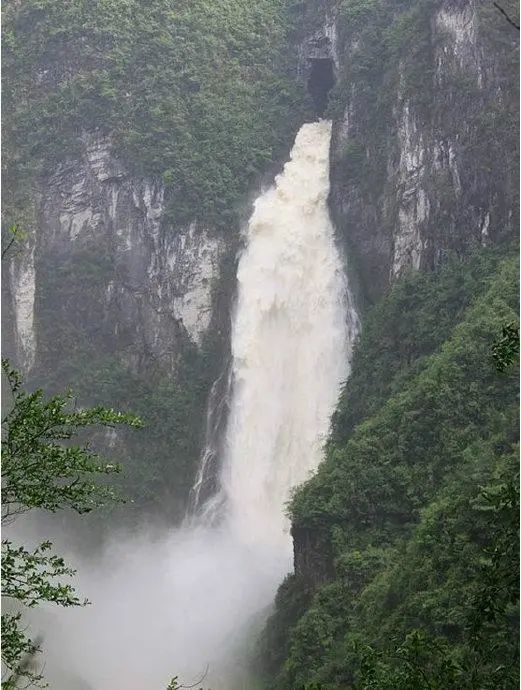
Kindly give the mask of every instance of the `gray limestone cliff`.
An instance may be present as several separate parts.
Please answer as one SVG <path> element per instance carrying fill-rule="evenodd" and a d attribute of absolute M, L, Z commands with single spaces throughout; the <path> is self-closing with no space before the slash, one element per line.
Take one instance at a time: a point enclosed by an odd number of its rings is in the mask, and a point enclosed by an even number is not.
<path fill-rule="evenodd" d="M 407 269 L 436 269 L 450 253 L 465 254 L 479 246 L 502 241 L 515 231 L 518 196 L 517 153 L 518 51 L 519 35 L 491 4 L 474 0 L 421 0 L 415 3 L 309 3 L 314 9 L 314 25 L 301 45 L 301 60 L 311 79 L 315 61 L 329 59 L 333 67 L 335 83 L 326 115 L 334 120 L 331 156 L 331 210 L 339 236 L 345 243 L 361 285 L 362 297 L 373 301 L 386 292 L 390 284 Z"/>
<path fill-rule="evenodd" d="M 136 444 L 132 435 L 119 432 L 108 439 L 111 454 L 128 465 L 129 495 L 140 505 L 153 509 L 164 503 L 166 514 L 177 518 L 182 515 L 197 462 L 204 425 L 206 395 L 219 369 L 227 341 L 229 296 L 233 283 L 229 276 L 235 253 L 235 237 L 226 238 L 194 222 L 178 228 L 165 218 L 165 192 L 161 179 L 135 176 L 113 155 L 109 138 L 93 134 L 83 134 L 81 154 L 57 165 L 44 174 L 34 200 L 36 223 L 25 228 L 23 240 L 6 258 L 3 280 L 4 304 L 4 352 L 22 371 L 31 385 L 43 385 L 47 392 L 62 391 L 71 385 L 82 403 L 98 403 L 139 412 L 147 425 Z"/>
<path fill-rule="evenodd" d="M 179 343 L 184 337 L 199 346 L 210 324 L 212 313 L 212 293 L 219 278 L 225 243 L 222 238 L 194 224 L 178 229 L 164 222 L 164 188 L 159 180 L 132 177 L 111 154 L 110 141 L 86 135 L 82 158 L 61 165 L 44 180 L 38 212 L 38 231 L 19 255 L 14 257 L 9 270 L 9 280 L 13 302 L 14 326 L 21 365 L 27 371 L 50 355 L 53 360 L 60 342 L 51 343 L 63 328 L 77 330 L 95 338 L 100 347 L 125 351 L 128 364 L 139 370 L 145 356 L 173 371 L 179 354 Z M 47 322 L 41 335 L 35 323 L 34 306 L 44 308 L 57 329 L 46 341 L 45 334 L 53 325 Z"/>
<path fill-rule="evenodd" d="M 330 207 L 338 239 L 344 246 L 361 309 L 379 300 L 396 280 L 410 269 L 437 270 L 452 255 L 467 256 L 479 247 L 512 241 L 518 226 L 518 73 L 519 35 L 491 5 L 477 0 L 436 0 L 412 3 L 333 3 L 322 1 L 307 4 L 311 28 L 300 44 L 301 74 L 311 83 L 316 65 L 328 62 L 335 78 L 325 115 L 333 118 Z M 295 575 L 314 587 L 326 580 L 331 566 L 318 533 L 293 526 Z"/>

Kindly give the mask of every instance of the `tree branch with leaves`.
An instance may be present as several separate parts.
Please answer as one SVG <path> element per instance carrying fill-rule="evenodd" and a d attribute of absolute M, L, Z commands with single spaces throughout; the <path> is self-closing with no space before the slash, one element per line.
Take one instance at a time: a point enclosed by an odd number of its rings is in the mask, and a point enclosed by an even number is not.
<path fill-rule="evenodd" d="M 2 421 L 2 523 L 8 523 L 20 515 L 37 508 L 53 512 L 67 508 L 82 514 L 122 498 L 111 486 L 99 480 L 120 471 L 120 466 L 106 461 L 92 448 L 89 442 L 77 443 L 78 433 L 123 425 L 137 429 L 143 424 L 135 415 L 119 412 L 99 406 L 82 410 L 71 393 L 46 397 L 41 389 L 29 393 L 24 390 L 21 375 L 2 359 L 2 369 L 9 399 L 6 403 L 8 410 Z M 89 601 L 79 599 L 70 583 L 64 584 L 60 578 L 69 578 L 76 573 L 62 558 L 52 553 L 52 544 L 47 540 L 33 550 L 17 546 L 8 539 L 2 541 L 2 570 L 3 596 L 22 606 L 32 608 L 45 601 L 68 607 L 86 605 Z M 43 683 L 42 674 L 33 671 L 27 660 L 40 651 L 39 643 L 31 640 L 23 630 L 21 611 L 2 613 L 2 661 L 7 671 L 2 680 L 2 690 L 15 689 L 20 679 L 36 686 Z"/>

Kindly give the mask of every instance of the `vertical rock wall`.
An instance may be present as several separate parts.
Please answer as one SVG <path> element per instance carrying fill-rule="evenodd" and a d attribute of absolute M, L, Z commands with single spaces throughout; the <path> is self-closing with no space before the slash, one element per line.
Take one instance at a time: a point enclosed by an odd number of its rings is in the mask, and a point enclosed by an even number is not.
<path fill-rule="evenodd" d="M 108 439 L 96 439 L 101 446 L 110 445 L 109 455 L 124 462 L 124 494 L 134 499 L 136 509 L 158 512 L 177 520 L 182 516 L 196 471 L 204 425 L 206 396 L 226 351 L 230 281 L 228 265 L 233 260 L 235 236 L 226 237 L 195 223 L 178 228 L 165 217 L 166 198 L 162 179 L 133 176 L 113 154 L 110 139 L 88 132 L 82 138 L 81 154 L 49 170 L 41 179 L 39 191 L 35 196 L 36 222 L 6 261 L 3 276 L 4 329 L 4 353 L 24 374 L 30 386 L 41 385 L 47 393 L 73 388 L 81 404 L 103 404 L 120 409 L 132 409 L 144 418 L 146 429 L 132 435 L 119 430 Z M 128 522 L 129 510 L 121 517 Z"/>
<path fill-rule="evenodd" d="M 476 0 L 440 0 L 429 3 L 417 3 L 409 13 L 388 11 L 385 20 L 375 14 L 354 27 L 340 12 L 337 21 L 340 86 L 335 95 L 331 206 L 338 229 L 354 253 L 366 297 L 372 301 L 387 290 L 388 285 L 409 268 L 435 268 L 452 252 L 465 253 L 482 244 L 501 241 L 513 231 L 517 204 L 516 137 L 517 68 L 518 36 L 494 9 Z"/>
<path fill-rule="evenodd" d="M 349 11 L 363 5 L 346 2 L 338 4 L 321 0 L 307 3 L 310 30 L 300 43 L 301 74 L 306 78 L 314 58 L 332 59 L 337 83 L 331 94 L 327 115 L 333 119 L 330 205 L 339 239 L 345 243 L 352 279 L 357 278 L 360 303 L 376 302 L 406 270 L 436 270 L 452 254 L 465 256 L 480 246 L 510 241 L 517 229 L 518 197 L 518 33 L 508 25 L 494 7 L 479 0 L 436 0 L 412 3 L 367 3 L 365 10 Z M 294 528 L 295 574 L 313 587 L 327 579 L 328 557 L 320 543 L 320 534 Z"/>
<path fill-rule="evenodd" d="M 26 371 L 43 363 L 52 366 L 62 345 L 55 340 L 58 334 L 77 332 L 102 351 L 125 351 L 128 362 L 135 369 L 146 367 L 148 358 L 170 371 L 175 371 L 180 342 L 184 337 L 199 347 L 210 324 L 212 313 L 212 292 L 218 282 L 226 243 L 222 238 L 194 224 L 178 229 L 164 220 L 164 188 L 159 180 L 132 177 L 111 154 L 110 141 L 85 134 L 83 155 L 78 159 L 61 165 L 44 180 L 38 218 L 38 231 L 11 263 L 8 274 L 14 317 L 13 329 L 17 346 L 16 359 Z"/>

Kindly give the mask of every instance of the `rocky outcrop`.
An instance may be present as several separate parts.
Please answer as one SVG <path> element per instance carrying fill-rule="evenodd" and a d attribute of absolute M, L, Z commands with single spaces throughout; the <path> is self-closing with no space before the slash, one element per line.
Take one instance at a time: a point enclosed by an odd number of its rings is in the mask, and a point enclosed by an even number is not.
<path fill-rule="evenodd" d="M 355 259 L 365 298 L 374 301 L 408 268 L 436 268 L 450 253 L 465 254 L 481 244 L 501 241 L 514 228 L 512 213 L 516 206 L 515 69 L 513 60 L 519 38 L 492 13 L 476 0 L 442 0 L 421 4 L 392 31 L 395 44 L 403 33 L 403 46 L 385 53 L 386 28 L 371 32 L 343 26 L 339 39 L 340 111 L 333 124 L 331 209 L 338 229 Z M 375 42 L 383 55 L 381 60 L 369 40 Z M 410 22 L 410 35 L 404 28 Z"/>
<path fill-rule="evenodd" d="M 330 59 L 334 62 L 335 68 L 338 68 L 339 62 L 337 36 L 337 29 L 334 12 L 330 8 L 325 7 L 321 16 L 319 26 L 313 31 L 306 35 L 299 47 L 299 69 L 301 74 L 305 75 L 309 67 L 309 61 L 315 60 Z"/>
<path fill-rule="evenodd" d="M 164 220 L 165 194 L 161 180 L 131 176 L 112 154 L 109 139 L 85 134 L 82 157 L 60 165 L 43 181 L 37 237 L 9 267 L 18 360 L 26 371 L 43 360 L 50 366 L 61 346 L 50 341 L 65 330 L 81 334 L 102 351 L 124 351 L 127 362 L 137 370 L 151 360 L 168 371 L 175 369 L 181 339 L 187 339 L 199 347 L 209 326 L 212 314 L 212 292 L 219 278 L 225 244 L 222 238 L 195 224 L 178 228 Z"/>
<path fill-rule="evenodd" d="M 17 251 L 14 256 L 8 258 L 9 263 L 3 283 L 6 287 L 7 298 L 5 304 L 8 311 L 8 317 L 4 322 L 7 333 L 4 342 L 4 352 L 10 352 L 15 358 L 19 366 L 25 371 L 29 371 L 34 364 L 36 351 L 36 337 L 34 323 L 34 311 L 36 286 L 35 267 L 35 239 L 33 234 L 27 234 L 24 239 L 24 246 L 22 251 Z"/>

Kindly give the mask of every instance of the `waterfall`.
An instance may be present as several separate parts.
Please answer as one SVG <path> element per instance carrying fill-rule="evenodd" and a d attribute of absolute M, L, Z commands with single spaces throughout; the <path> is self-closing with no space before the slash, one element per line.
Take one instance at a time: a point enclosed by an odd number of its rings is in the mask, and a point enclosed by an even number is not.
<path fill-rule="evenodd" d="M 353 334 L 347 332 L 346 308 L 349 297 L 341 260 L 334 242 L 333 230 L 328 211 L 330 121 L 322 121 L 303 125 L 297 136 L 289 161 L 273 187 L 257 199 L 247 232 L 247 245 L 238 265 L 238 297 L 232 332 L 233 387 L 221 483 L 228 502 L 228 522 L 239 538 L 254 545 L 265 542 L 290 555 L 290 544 L 284 510 L 292 488 L 308 478 L 319 463 L 341 383 L 348 374 L 348 345 Z"/>
<path fill-rule="evenodd" d="M 204 559 L 218 576 L 223 557 L 237 569 L 228 582 L 222 581 L 219 597 L 224 592 L 227 599 L 221 633 L 221 661 L 234 647 L 229 641 L 241 636 L 258 613 L 271 603 L 277 586 L 291 569 L 291 541 L 285 509 L 293 488 L 309 478 L 320 462 L 341 383 L 347 378 L 352 345 L 358 331 L 358 319 L 328 213 L 330 121 L 305 124 L 298 133 L 288 162 L 272 187 L 258 198 L 245 235 L 245 249 L 238 264 L 238 291 L 231 336 L 232 365 L 228 381 L 229 413 L 224 439 L 219 445 L 222 460 L 219 490 L 200 507 L 196 520 L 188 523 L 200 539 L 212 536 L 216 560 Z M 194 491 L 198 496 L 208 463 L 216 457 L 216 398 L 212 390 L 207 423 L 208 439 Z M 211 527 L 217 514 L 220 518 L 218 527 Z M 212 601 L 208 605 L 208 616 L 212 616 Z"/>
<path fill-rule="evenodd" d="M 68 649 L 70 661 L 97 690 L 163 688 L 175 673 L 187 684 L 194 682 L 208 665 L 209 671 L 203 685 L 218 690 L 230 690 L 241 677 L 241 644 L 264 620 L 279 584 L 292 567 L 292 547 L 285 507 L 293 488 L 307 479 L 320 463 L 340 385 L 347 377 L 352 344 L 357 333 L 358 322 L 328 212 L 330 121 L 303 124 L 296 138 L 289 160 L 271 188 L 258 197 L 246 233 L 244 250 L 238 264 L 238 289 L 231 336 L 231 367 L 227 381 L 227 424 L 220 441 L 215 440 L 224 416 L 210 405 L 207 422 L 209 441 L 192 497 L 196 502 L 205 483 L 205 467 L 214 462 L 217 450 L 222 455 L 217 491 L 184 526 L 159 543 L 146 536 L 131 543 L 120 541 L 111 547 L 109 560 L 98 572 L 110 573 L 110 578 L 98 575 L 99 587 L 91 574 L 86 590 L 96 605 L 76 619 L 75 641 L 83 663 L 77 664 L 65 639 L 72 636 L 65 623 L 62 627 L 63 641 L 55 647 L 59 654 Z M 115 643 L 126 661 L 113 651 Z M 217 397 L 215 388 L 211 397 L 215 406 Z M 219 520 L 209 519 L 218 512 Z"/>

